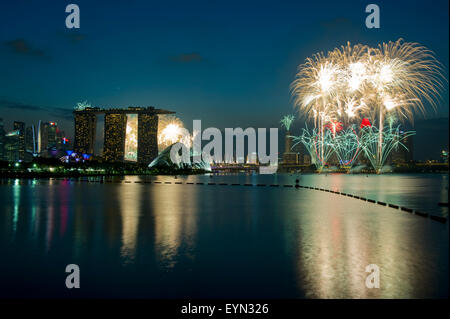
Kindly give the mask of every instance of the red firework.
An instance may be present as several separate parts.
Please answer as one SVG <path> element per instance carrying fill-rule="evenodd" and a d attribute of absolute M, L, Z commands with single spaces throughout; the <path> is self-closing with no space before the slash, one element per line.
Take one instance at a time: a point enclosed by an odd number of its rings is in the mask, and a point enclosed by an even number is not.
<path fill-rule="evenodd" d="M 333 121 L 324 126 L 329 129 L 334 133 L 332 134 L 334 134 L 341 131 L 343 128 L 343 122 Z"/>
<path fill-rule="evenodd" d="M 369 120 L 370 119 L 364 118 L 363 119 L 360 126 L 362 128 L 368 126 L 372 126 Z"/>

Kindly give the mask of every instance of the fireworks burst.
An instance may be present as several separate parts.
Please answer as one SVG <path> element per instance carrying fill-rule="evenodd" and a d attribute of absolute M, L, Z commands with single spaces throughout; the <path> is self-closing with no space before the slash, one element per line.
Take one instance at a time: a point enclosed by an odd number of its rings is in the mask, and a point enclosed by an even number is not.
<path fill-rule="evenodd" d="M 393 116 L 398 119 L 413 121 L 414 114 L 419 113 L 426 114 L 426 102 L 434 108 L 444 86 L 441 64 L 437 61 L 432 52 L 420 44 L 405 42 L 401 39 L 396 41 L 380 44 L 377 48 L 373 48 L 359 44 L 352 46 L 349 43 L 326 54 L 318 53 L 307 59 L 305 63 L 299 66 L 299 70 L 291 88 L 295 104 L 307 119 L 313 120 L 319 139 L 324 140 L 324 127 L 338 121 L 347 126 L 366 117 L 373 123 L 378 123 L 378 149 L 376 153 L 376 167 L 380 167 L 385 151 L 381 148 L 389 146 L 383 140 L 384 136 L 383 131 L 385 118 Z"/>
<path fill-rule="evenodd" d="M 312 163 L 316 165 L 317 170 L 321 172 L 332 155 L 336 154 L 337 159 L 342 167 L 349 171 L 356 162 L 360 154 L 363 152 L 378 174 L 380 172 L 390 153 L 399 148 L 403 148 L 407 149 L 403 142 L 408 137 L 416 133 L 412 131 L 401 131 L 399 126 L 394 127 L 391 122 L 382 130 L 383 140 L 381 159 L 378 158 L 379 128 L 368 125 L 362 126 L 358 134 L 355 124 L 333 136 L 332 130 L 326 130 L 322 136 L 317 129 L 303 129 L 302 135 L 298 136 L 292 136 L 295 143 L 293 147 L 300 143 L 304 145 L 311 157 Z"/>
<path fill-rule="evenodd" d="M 400 39 L 394 42 L 383 43 L 377 48 L 372 48 L 360 44 L 353 46 L 349 44 L 340 48 L 335 49 L 326 55 L 322 53 L 316 54 L 300 66 L 295 80 L 291 86 L 292 93 L 295 97 L 294 104 L 309 118 L 315 118 L 321 113 L 323 117 L 336 120 L 345 118 L 348 120 L 362 116 L 376 118 L 380 113 L 384 114 L 394 112 L 400 118 L 405 118 L 412 121 L 414 113 L 418 112 L 425 113 L 425 100 L 434 108 L 440 91 L 443 87 L 441 67 L 431 51 L 417 43 L 409 43 Z"/>
<path fill-rule="evenodd" d="M 389 126 L 385 128 L 380 132 L 378 128 L 371 126 L 362 127 L 361 142 L 362 149 L 365 154 L 367 159 L 369 160 L 377 173 L 380 173 L 383 166 L 391 152 L 399 148 L 405 148 L 408 152 L 408 148 L 402 143 L 406 138 L 416 134 L 412 131 L 407 131 L 405 132 L 401 131 L 399 126 L 395 127 Z M 381 151 L 382 149 L 381 157 L 378 153 L 380 148 L 379 145 L 379 136 L 381 132 L 382 136 L 382 142 Z"/>
<path fill-rule="evenodd" d="M 87 108 L 91 108 L 91 104 L 86 101 L 82 101 L 84 102 L 78 102 L 76 108 L 75 106 L 75 110 L 80 111 L 85 110 Z"/>
<path fill-rule="evenodd" d="M 362 150 L 362 146 L 355 127 L 352 126 L 344 130 L 333 139 L 333 149 L 337 156 L 339 163 L 348 170 L 353 166 Z"/>
<path fill-rule="evenodd" d="M 161 151 L 173 144 L 179 142 L 183 143 L 189 148 L 191 145 L 191 137 L 184 134 L 184 126 L 182 121 L 178 117 L 171 115 L 163 115 L 159 117 L 158 132 L 158 147 L 159 151 Z"/>
<path fill-rule="evenodd" d="M 319 134 L 318 130 L 316 129 L 309 130 L 308 128 L 304 128 L 301 136 L 292 136 L 294 143 L 293 148 L 300 143 L 304 145 L 311 157 L 312 164 L 315 164 L 318 171 L 321 172 L 323 168 L 334 151 L 333 138 L 330 130 L 326 130 L 323 135 Z"/>
<path fill-rule="evenodd" d="M 286 131 L 289 131 L 291 126 L 295 119 L 294 115 L 285 115 L 281 120 L 280 122 L 282 127 L 283 125 L 286 129 Z"/>

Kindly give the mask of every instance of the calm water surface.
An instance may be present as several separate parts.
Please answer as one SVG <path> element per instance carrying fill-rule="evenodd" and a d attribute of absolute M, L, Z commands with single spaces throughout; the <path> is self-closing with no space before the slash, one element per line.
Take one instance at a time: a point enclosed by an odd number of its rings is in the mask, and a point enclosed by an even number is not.
<path fill-rule="evenodd" d="M 186 183 L 292 184 L 300 177 L 300 184 L 342 191 L 374 199 L 418 209 L 435 215 L 448 216 L 448 208 L 438 207 L 437 202 L 448 202 L 448 175 L 300 175 L 242 175 L 170 177 L 135 176 L 111 178 L 115 183 L 97 183 L 99 178 L 76 180 L 0 180 L 0 297 L 6 297 L 185 298 L 189 297 L 324 298 L 417 298 L 448 297 L 449 225 L 390 208 L 339 195 L 314 190 L 277 187 L 206 185 L 191 185 Z M 65 289 L 65 266 L 72 263 L 81 266 L 81 289 Z M 367 289 L 365 266 L 377 263 L 381 272 L 380 289 Z M 147 184 L 143 181 L 161 181 L 161 184 Z"/>

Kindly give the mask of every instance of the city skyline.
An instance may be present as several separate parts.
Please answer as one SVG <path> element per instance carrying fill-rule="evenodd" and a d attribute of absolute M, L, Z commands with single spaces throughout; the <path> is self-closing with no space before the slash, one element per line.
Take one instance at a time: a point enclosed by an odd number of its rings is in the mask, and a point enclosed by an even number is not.
<path fill-rule="evenodd" d="M 422 120 L 416 121 L 414 129 L 416 133 L 414 137 L 414 143 L 407 148 L 411 150 L 405 158 L 417 161 L 434 160 L 438 161 L 442 159 L 442 151 L 448 151 L 448 118 L 436 118 L 438 119 Z M 35 150 L 38 154 L 43 150 L 50 149 L 55 146 L 57 142 L 60 148 L 63 144 L 65 149 L 75 150 L 75 134 L 70 136 L 65 134 L 66 130 L 62 128 L 55 122 L 50 121 L 46 122 L 39 120 L 36 124 L 32 122 L 28 123 L 18 120 L 8 123 L 0 116 L 1 121 L 0 126 L 4 131 L 5 135 L 15 132 L 14 123 L 24 123 L 25 130 L 23 134 L 25 139 L 25 149 L 27 153 L 31 154 L 33 150 L 33 146 L 31 143 L 33 131 L 34 132 Z M 93 154 L 104 157 L 108 161 L 109 155 L 105 154 L 105 143 L 110 147 L 114 148 L 118 145 L 113 142 L 108 143 L 103 132 L 113 132 L 120 137 L 115 129 L 121 129 L 116 125 L 113 127 L 105 125 L 104 117 L 100 117 L 94 118 L 96 125 L 94 125 L 95 135 L 91 135 L 94 145 Z M 47 145 L 40 146 L 39 125 L 44 127 L 43 132 L 46 132 L 46 126 L 57 128 L 57 138 L 49 148 Z M 279 159 L 283 158 L 283 153 L 287 152 L 287 140 L 285 134 L 280 129 L 279 140 Z M 305 162 L 301 157 L 306 154 L 302 146 L 298 145 L 293 150 L 292 156 L 301 156 L 296 159 L 300 162 Z M 299 132 L 305 125 L 298 125 L 300 121 L 295 121 L 294 130 Z M 434 143 L 430 143 L 427 136 L 424 131 L 432 135 Z M 117 112 L 117 110 L 124 112 L 131 113 L 128 109 L 124 109 L 108 110 L 111 112 Z M 123 119 L 125 130 L 127 121 L 125 116 Z M 118 159 L 117 154 L 111 158 Z M 74 128 L 74 117 L 71 124 Z M 406 129 L 410 126 L 401 125 Z M 115 113 L 110 113 L 110 118 Z M 48 137 L 44 137 L 45 142 Z M 114 123 L 117 124 L 117 119 Z M 108 139 L 112 141 L 115 139 Z M 292 143 L 288 146 L 291 147 Z"/>

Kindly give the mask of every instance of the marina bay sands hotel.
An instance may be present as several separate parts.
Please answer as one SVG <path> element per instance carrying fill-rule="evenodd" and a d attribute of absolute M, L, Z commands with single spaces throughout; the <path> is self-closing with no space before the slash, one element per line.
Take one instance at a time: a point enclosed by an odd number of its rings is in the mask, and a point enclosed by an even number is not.
<path fill-rule="evenodd" d="M 104 114 L 104 136 L 103 157 L 105 161 L 114 162 L 132 161 L 142 163 L 149 164 L 158 154 L 157 134 L 158 130 L 158 115 L 163 114 L 172 114 L 176 112 L 159 109 L 152 107 L 131 107 L 124 109 L 101 109 L 97 107 L 86 107 L 80 106 L 74 110 L 75 129 L 74 152 L 81 154 L 94 154 L 94 149 L 96 133 L 97 115 Z"/>

